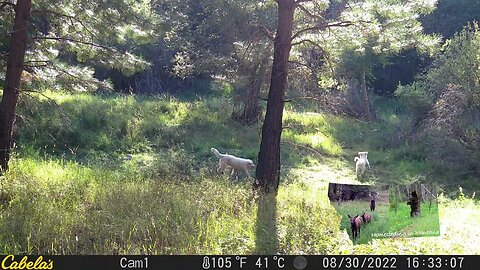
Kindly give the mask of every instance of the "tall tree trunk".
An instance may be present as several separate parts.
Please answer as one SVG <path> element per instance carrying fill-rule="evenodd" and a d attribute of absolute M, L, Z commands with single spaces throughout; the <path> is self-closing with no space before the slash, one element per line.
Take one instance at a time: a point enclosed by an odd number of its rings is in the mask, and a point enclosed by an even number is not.
<path fill-rule="evenodd" d="M 264 57 L 258 67 L 258 69 L 254 69 L 250 82 L 248 91 L 247 96 L 244 103 L 244 107 L 242 117 L 242 122 L 249 124 L 256 123 L 258 119 L 260 112 L 258 103 L 258 99 L 262 85 L 263 85 L 267 71 L 267 65 L 269 61 L 268 57 Z"/>
<path fill-rule="evenodd" d="M 31 0 L 18 0 L 15 9 L 15 16 L 9 54 L 8 58 L 5 85 L 2 98 L 0 105 L 0 167 L 2 171 L 6 171 L 8 168 L 8 164 L 10 157 L 12 141 L 12 129 L 15 119 L 15 117 L 17 102 L 21 85 L 21 76 L 24 64 L 24 59 L 26 47 L 27 39 L 28 22 L 30 17 L 31 5 Z"/>
<path fill-rule="evenodd" d="M 372 118 L 370 110 L 369 101 L 367 93 L 366 84 L 366 72 L 365 67 L 363 67 L 361 77 L 361 84 L 360 88 L 362 99 L 363 104 L 364 108 L 364 115 L 366 120 L 368 121 L 372 121 Z"/>
<path fill-rule="evenodd" d="M 262 136 L 256 172 L 257 181 L 254 185 L 255 188 L 260 187 L 267 193 L 272 191 L 276 192 L 278 188 L 280 176 L 280 147 L 282 128 L 282 121 L 284 105 L 284 95 L 287 88 L 288 64 L 289 55 L 292 45 L 292 37 L 294 13 L 296 4 L 294 0 L 276 0 L 278 7 L 278 19 L 277 30 L 274 42 L 274 55 L 269 93 L 265 119 L 262 128 Z"/>

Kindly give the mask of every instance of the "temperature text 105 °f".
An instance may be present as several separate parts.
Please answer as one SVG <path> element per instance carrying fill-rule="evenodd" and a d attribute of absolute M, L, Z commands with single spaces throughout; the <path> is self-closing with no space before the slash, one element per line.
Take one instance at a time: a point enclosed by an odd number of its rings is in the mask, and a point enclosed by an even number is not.
<path fill-rule="evenodd" d="M 205 269 L 228 269 L 232 267 L 232 261 L 233 263 L 237 262 L 239 266 L 239 268 L 243 268 L 247 262 L 247 257 L 243 256 L 235 256 L 232 260 L 232 257 L 214 257 L 204 256 L 203 259 L 202 268 Z"/>

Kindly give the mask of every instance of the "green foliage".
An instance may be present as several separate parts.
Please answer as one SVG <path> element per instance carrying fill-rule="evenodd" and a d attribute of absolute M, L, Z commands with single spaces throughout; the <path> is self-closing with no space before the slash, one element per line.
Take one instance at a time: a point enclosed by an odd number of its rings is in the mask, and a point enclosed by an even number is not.
<path fill-rule="evenodd" d="M 337 245 L 334 238 L 338 232 L 338 226 L 340 221 L 338 216 L 329 205 L 328 200 L 325 196 L 327 189 L 325 183 L 320 186 L 316 183 L 311 183 L 305 179 L 297 179 L 292 183 L 281 186 L 279 190 L 277 206 L 278 207 L 277 222 L 277 228 L 279 244 L 278 252 L 289 254 L 321 254 L 329 250 L 335 249 Z M 304 213 L 310 213 L 305 216 Z"/>
<path fill-rule="evenodd" d="M 461 32 L 456 35 L 450 40 L 445 43 L 443 53 L 437 59 L 437 66 L 429 71 L 426 76 L 426 80 L 430 85 L 429 90 L 437 94 L 441 92 L 445 86 L 449 84 L 460 85 L 472 100 L 473 104 L 480 105 L 480 95 L 478 81 L 480 75 L 479 71 L 480 61 L 480 56 L 479 52 L 480 46 L 480 34 L 478 24 L 475 22 L 468 26 Z"/>
<path fill-rule="evenodd" d="M 253 239 L 247 235 L 240 240 L 236 236 L 252 230 L 254 223 L 251 217 L 255 212 L 255 204 L 250 203 L 252 199 L 247 187 L 232 184 L 222 179 L 214 179 L 198 178 L 196 184 L 177 181 L 173 178 L 144 179 L 135 174 L 133 170 L 107 170 L 100 168 L 90 168 L 69 162 L 55 161 L 40 161 L 36 159 L 25 159 L 17 161 L 7 176 L 5 184 L 13 199 L 9 202 L 9 206 L 0 212 L 2 252 L 45 254 L 120 254 L 135 253 L 158 254 L 246 253 L 251 249 Z"/>
<path fill-rule="evenodd" d="M 292 183 L 280 191 L 274 208 L 267 204 L 263 214 L 259 213 L 258 199 L 251 192 L 250 182 L 234 183 L 227 179 L 215 177 L 208 173 L 188 177 L 189 181 L 179 179 L 183 171 L 169 176 L 157 175 L 145 177 L 137 172 L 145 169 L 138 165 L 128 166 L 111 170 L 104 167 L 85 166 L 63 160 L 42 160 L 37 157 L 16 160 L 2 184 L 12 197 L 7 206 L 0 211 L 1 252 L 36 254 L 125 254 L 134 253 L 157 254 L 255 254 L 259 245 L 272 248 L 264 251 L 269 254 L 279 251 L 286 254 L 334 252 L 336 246 L 335 239 L 338 216 L 329 209 L 327 202 L 319 203 L 318 198 L 325 195 L 325 189 L 317 189 L 301 183 Z M 256 238 L 260 226 L 268 227 L 268 237 L 261 241 L 271 241 L 275 238 L 274 231 L 278 233 L 278 247 L 262 243 Z M 274 220 L 261 219 L 273 215 Z"/>
<path fill-rule="evenodd" d="M 258 138 L 259 126 L 245 127 L 230 121 L 228 112 L 229 101 L 223 98 L 189 98 L 185 100 L 168 96 L 144 97 L 108 95 L 76 95 L 47 93 L 57 104 L 41 96 L 23 96 L 19 106 L 19 131 L 16 140 L 20 153 L 39 152 L 43 155 L 74 159 L 84 163 L 100 162 L 109 167 L 117 168 L 127 154 L 140 158 L 144 154 L 150 157 L 145 163 L 156 163 L 157 170 L 149 170 L 150 175 L 174 175 L 184 169 L 187 175 L 191 175 L 211 157 L 210 148 L 214 147 L 224 152 L 256 160 L 258 153 Z M 367 173 L 366 181 L 380 181 L 384 183 L 406 183 L 432 172 L 436 182 L 446 184 L 451 190 L 450 176 L 464 170 L 464 163 L 443 168 L 437 159 L 428 159 L 428 147 L 410 142 L 401 138 L 410 131 L 406 130 L 399 134 L 397 126 L 408 118 L 408 114 L 394 100 L 378 99 L 380 122 L 369 124 L 332 115 L 286 110 L 282 143 L 282 164 L 287 168 L 301 166 L 311 167 L 328 165 L 340 170 L 353 167 L 353 158 L 358 151 L 368 150 L 372 170 Z M 475 190 L 475 184 L 464 177 L 457 177 L 457 181 L 469 190 Z M 355 181 L 354 170 L 348 169 L 341 177 Z M 445 149 L 453 153 L 462 152 L 454 146 L 444 145 Z M 171 158 L 180 164 L 162 164 L 162 160 Z M 183 158 L 189 155 L 193 158 Z"/>
<path fill-rule="evenodd" d="M 473 23 L 445 43 L 442 53 L 437 56 L 432 68 L 414 84 L 406 87 L 400 87 L 397 94 L 408 101 L 416 100 L 418 106 L 424 107 L 427 103 L 431 106 L 438 96 L 445 90 L 448 85 L 460 86 L 461 90 L 467 93 L 472 105 L 480 105 L 480 97 L 478 85 L 480 60 L 479 52 L 480 36 L 477 23 Z"/>
<path fill-rule="evenodd" d="M 425 82 L 417 81 L 405 86 L 399 85 L 395 93 L 400 99 L 404 106 L 409 109 L 412 115 L 422 115 L 426 113 L 431 107 L 435 99 L 434 95 L 430 92 L 424 90 L 428 87 Z"/>
<path fill-rule="evenodd" d="M 19 123 L 21 131 L 16 139 L 21 151 L 38 151 L 43 154 L 77 160 L 86 163 L 99 162 L 115 168 L 127 154 L 133 155 L 146 153 L 153 157 L 153 162 L 161 163 L 165 159 L 169 158 L 181 164 L 158 164 L 157 170 L 150 173 L 160 175 L 171 174 L 184 170 L 191 173 L 193 167 L 197 166 L 206 156 L 211 156 L 210 147 L 215 147 L 220 150 L 254 159 L 256 159 L 258 143 L 254 131 L 258 127 L 242 127 L 228 122 L 230 116 L 225 112 L 228 102 L 223 98 L 204 100 L 200 99 L 185 101 L 169 96 L 145 97 L 79 94 L 74 95 L 64 93 L 44 92 L 44 96 L 38 95 L 22 96 L 19 110 L 22 117 Z M 219 138 L 212 143 L 212 134 L 223 134 Z M 243 152 L 234 152 L 241 148 Z M 193 158 L 185 158 L 193 154 Z"/>
<path fill-rule="evenodd" d="M 4 83 L 5 75 L 7 64 L 7 59 L 6 55 L 10 48 L 10 35 L 2 35 L 0 38 L 0 84 L 3 88 Z M 7 12 L 2 10 L 0 18 L 0 32 L 5 33 L 9 33 L 13 27 L 13 18 L 14 12 Z M 9 9 L 9 6 L 6 6 L 5 9 Z"/>
<path fill-rule="evenodd" d="M 438 41 L 437 37 L 423 34 L 419 16 L 427 14 L 434 10 L 436 1 L 414 1 L 407 4 L 402 1 L 382 1 L 368 0 L 357 3 L 343 13 L 340 18 L 344 21 L 356 22 L 354 26 L 334 28 L 330 31 L 336 33 L 326 40 L 324 47 L 333 54 L 342 74 L 355 79 L 365 70 L 369 75 L 374 65 L 388 64 L 388 56 L 394 55 L 406 49 L 415 47 L 426 53 L 431 53 Z"/>
<path fill-rule="evenodd" d="M 166 65 L 172 75 L 183 79 L 214 74 L 219 75 L 231 75 L 236 76 L 235 72 L 238 70 L 237 61 L 242 61 L 242 52 L 237 52 L 235 45 L 250 41 L 253 34 L 251 28 L 260 21 L 268 20 L 269 16 L 261 12 L 270 10 L 272 5 L 257 5 L 257 1 L 222 1 L 218 0 L 198 1 L 167 1 L 159 0 L 154 2 L 154 12 L 162 19 L 162 23 L 166 30 L 165 36 L 161 37 L 165 43 L 165 52 L 172 56 L 165 62 L 161 63 L 162 69 Z"/>
<path fill-rule="evenodd" d="M 35 1 L 31 33 L 34 41 L 27 53 L 28 69 L 36 78 L 28 87 L 34 90 L 44 89 L 93 91 L 98 88 L 111 88 L 110 82 L 100 82 L 103 78 L 113 77 L 109 71 L 99 76 L 99 67 L 118 70 L 118 76 L 129 87 L 142 78 L 124 79 L 148 67 L 147 60 L 154 63 L 144 77 L 156 82 L 154 89 L 168 85 L 176 91 L 187 89 L 191 94 L 187 97 L 158 96 L 76 95 L 49 92 L 22 96 L 19 106 L 17 146 L 11 169 L 0 181 L 0 249 L 3 253 L 88 254 L 136 253 L 157 254 L 249 254 L 256 253 L 314 254 L 479 253 L 480 247 L 465 240 L 478 236 L 477 219 L 479 206 L 469 193 L 478 189 L 478 184 L 465 174 L 479 172 L 476 163 L 456 161 L 456 165 L 443 168 L 444 159 L 428 159 L 431 149 L 409 142 L 408 112 L 425 112 L 448 83 L 460 84 L 471 100 L 469 105 L 479 106 L 478 77 L 478 26 L 474 25 L 447 42 L 433 69 L 421 80 L 409 86 L 401 86 L 397 92 L 406 108 L 390 100 L 376 100 L 381 121 L 369 124 L 326 114 L 307 114 L 294 106 L 287 107 L 282 140 L 282 181 L 277 199 L 267 198 L 264 203 L 251 192 L 251 184 L 247 181 L 236 183 L 214 173 L 215 162 L 209 147 L 255 160 L 258 153 L 259 126 L 245 127 L 229 122 L 231 103 L 227 98 L 234 94 L 233 87 L 251 73 L 260 56 L 268 55 L 268 45 L 259 29 L 272 30 L 275 24 L 275 1 L 153 1 L 153 10 L 149 1 L 117 0 L 96 2 L 74 1 Z M 452 194 L 460 200 L 441 202 L 442 236 L 436 239 L 360 240 L 368 244 L 352 247 L 345 232 L 344 213 L 333 209 L 326 198 L 326 183 L 330 181 L 355 182 L 353 157 L 359 150 L 367 150 L 372 168 L 367 174 L 366 181 L 402 184 L 425 176 L 443 184 L 448 193 L 461 184 L 466 190 Z M 291 56 L 294 61 L 302 57 L 311 61 L 307 66 L 316 72 L 326 72 L 325 61 L 331 61 L 333 73 L 343 64 L 345 75 L 374 64 L 388 62 L 386 56 L 398 53 L 401 49 L 414 46 L 429 52 L 436 39 L 422 35 L 417 15 L 431 12 L 434 1 L 368 1 L 355 2 L 350 9 L 340 11 L 340 19 L 369 21 L 352 27 L 331 29 L 324 40 L 318 33 L 307 36 L 315 42 L 324 41 L 325 51 L 316 52 L 304 44 Z M 324 0 L 304 5 L 311 13 L 296 13 L 297 29 L 319 24 L 313 18 L 329 10 L 335 13 L 335 0 L 329 8 Z M 327 87 L 336 86 L 327 74 L 310 79 Z M 11 15 L 2 12 L 0 30 L 10 31 Z M 448 153 L 465 153 L 463 144 L 444 144 Z M 8 38 L 0 37 L 0 55 L 8 50 Z M 186 89 L 170 81 L 171 75 L 184 79 Z M 477 130 L 473 123 L 466 132 L 468 138 L 475 138 Z M 211 79 L 213 74 L 235 83 L 221 83 Z M 377 231 L 382 223 L 373 223 L 368 228 Z M 478 154 L 472 153 L 465 159 L 478 160 Z M 303 91 L 300 84 L 293 84 L 292 90 Z M 472 113 L 467 120 L 477 119 Z"/>
<path fill-rule="evenodd" d="M 77 1 L 33 1 L 32 12 L 32 22 L 29 29 L 29 33 L 32 38 L 27 50 L 25 62 L 27 71 L 33 75 L 30 82 L 33 84 L 25 88 L 42 88 L 85 91 L 93 91 L 99 88 L 112 88 L 108 84 L 94 77 L 94 68 L 100 66 L 120 71 L 124 76 L 129 76 L 148 67 L 149 63 L 143 59 L 136 51 L 138 46 L 152 41 L 151 17 L 148 12 L 149 1 L 132 1 L 128 0 L 91 2 Z M 10 16 L 2 17 L 0 27 L 6 29 L 5 33 L 10 32 L 11 28 Z M 6 37 L 0 40 L 0 53 L 6 53 L 10 42 Z M 0 73 L 3 73 L 4 62 L 2 60 Z"/>
<path fill-rule="evenodd" d="M 477 124 L 478 110 L 480 103 L 479 81 L 480 75 L 479 71 L 480 61 L 479 50 L 480 38 L 478 24 L 473 23 L 445 43 L 442 53 L 437 56 L 431 68 L 415 82 L 407 86 L 400 86 L 396 93 L 402 102 L 404 107 L 410 111 L 410 117 L 404 120 L 412 126 L 416 126 L 416 130 L 411 127 L 410 131 L 415 137 L 416 148 L 425 150 L 428 155 L 423 158 L 427 160 L 441 160 L 444 162 L 433 161 L 433 169 L 442 171 L 445 179 L 458 177 L 459 172 L 463 181 L 457 185 L 469 186 L 477 175 L 464 172 L 476 171 L 477 163 L 475 162 L 480 128 Z"/>

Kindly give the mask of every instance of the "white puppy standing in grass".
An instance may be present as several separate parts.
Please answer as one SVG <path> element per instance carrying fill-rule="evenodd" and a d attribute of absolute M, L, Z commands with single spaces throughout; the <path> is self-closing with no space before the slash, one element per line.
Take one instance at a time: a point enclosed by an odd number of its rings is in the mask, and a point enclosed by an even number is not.
<path fill-rule="evenodd" d="M 363 176 L 363 175 L 365 172 L 366 168 L 371 169 L 370 166 L 367 156 L 368 154 L 368 152 L 358 152 L 359 157 L 355 157 L 354 160 L 356 163 L 356 173 L 357 177 Z"/>
<path fill-rule="evenodd" d="M 211 148 L 211 150 L 219 160 L 217 171 L 218 172 L 223 172 L 226 166 L 230 166 L 232 169 L 231 175 L 233 175 L 235 171 L 239 171 L 243 170 L 246 174 L 250 178 L 249 169 L 254 167 L 255 166 L 252 160 L 236 157 L 232 155 L 224 154 L 220 154 L 218 150 L 214 148 Z"/>

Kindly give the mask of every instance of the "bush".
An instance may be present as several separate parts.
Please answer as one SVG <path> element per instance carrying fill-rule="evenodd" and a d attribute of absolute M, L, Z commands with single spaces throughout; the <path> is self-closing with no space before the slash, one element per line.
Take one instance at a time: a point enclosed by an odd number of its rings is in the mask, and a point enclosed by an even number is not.
<path fill-rule="evenodd" d="M 480 106 L 480 95 L 478 79 L 480 76 L 480 35 L 478 22 L 475 22 L 465 27 L 464 30 L 457 34 L 451 39 L 446 41 L 442 53 L 437 56 L 430 70 L 415 82 L 408 86 L 400 87 L 396 90 L 396 95 L 412 102 L 418 107 L 422 108 L 427 105 L 433 105 L 433 103 L 443 92 L 447 85 L 456 85 L 468 94 L 471 105 Z"/>
<path fill-rule="evenodd" d="M 410 113 L 414 115 L 421 115 L 425 114 L 432 105 L 434 101 L 434 97 L 432 93 L 428 91 L 428 87 L 424 82 L 418 81 L 406 86 L 399 85 L 395 93 L 399 97 L 400 101 L 404 107 L 409 108 Z"/>

